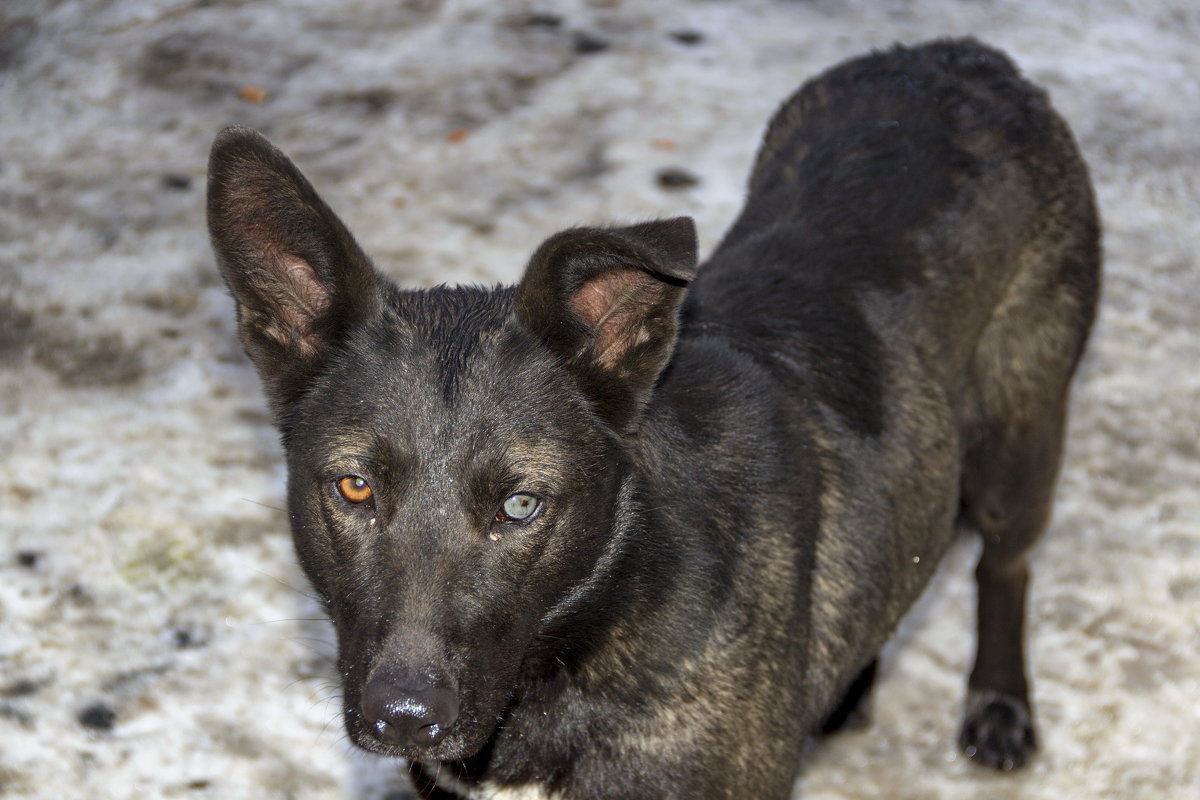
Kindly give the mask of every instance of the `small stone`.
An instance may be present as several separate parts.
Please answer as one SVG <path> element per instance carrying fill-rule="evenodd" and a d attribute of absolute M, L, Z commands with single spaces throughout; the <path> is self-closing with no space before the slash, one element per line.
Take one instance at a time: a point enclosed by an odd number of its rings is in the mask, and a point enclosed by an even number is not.
<path fill-rule="evenodd" d="M 559 28 L 563 23 L 563 17 L 552 13 L 535 12 L 526 19 L 526 25 L 531 27 L 554 28 Z"/>
<path fill-rule="evenodd" d="M 11 698 L 24 697 L 34 694 L 39 690 L 39 685 L 34 681 L 30 679 L 19 679 L 11 683 L 0 689 L 0 696 Z"/>
<path fill-rule="evenodd" d="M 188 175 L 180 173 L 167 173 L 162 176 L 161 183 L 164 188 L 175 191 L 185 191 L 191 187 L 192 183 L 192 178 Z"/>
<path fill-rule="evenodd" d="M 574 42 L 574 49 L 576 53 L 583 55 L 589 55 L 601 52 L 606 50 L 611 46 L 609 42 L 594 36 L 585 32 L 576 32 Z"/>
<path fill-rule="evenodd" d="M 699 177 L 684 169 L 676 167 L 661 169 L 657 174 L 656 179 L 659 186 L 667 190 L 681 190 L 697 185 L 700 181 Z"/>
<path fill-rule="evenodd" d="M 672 39 L 684 45 L 693 46 L 700 44 L 705 41 L 705 35 L 699 31 L 691 30 L 674 31 L 669 34 Z"/>
<path fill-rule="evenodd" d="M 116 711 L 103 702 L 98 702 L 81 711 L 78 718 L 81 725 L 94 730 L 109 731 L 116 725 Z"/>

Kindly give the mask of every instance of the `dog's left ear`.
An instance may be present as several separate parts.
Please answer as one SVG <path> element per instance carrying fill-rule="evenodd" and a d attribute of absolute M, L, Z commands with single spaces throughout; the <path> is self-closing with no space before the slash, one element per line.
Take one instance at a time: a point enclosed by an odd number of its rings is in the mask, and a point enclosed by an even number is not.
<path fill-rule="evenodd" d="M 623 431 L 633 424 L 673 351 L 677 334 L 680 303 L 697 265 L 697 237 L 692 219 L 681 217 L 620 228 L 582 228 L 565 231 L 547 240 L 534 254 L 516 293 L 516 316 L 521 325 L 543 341 L 573 372 L 578 383 L 600 413 L 616 428 Z"/>

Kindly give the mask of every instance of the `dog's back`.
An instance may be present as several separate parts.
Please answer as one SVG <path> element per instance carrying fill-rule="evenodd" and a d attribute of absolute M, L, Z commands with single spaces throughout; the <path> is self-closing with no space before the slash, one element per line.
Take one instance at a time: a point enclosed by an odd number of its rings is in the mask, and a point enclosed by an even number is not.
<path fill-rule="evenodd" d="M 950 384 L 974 355 L 982 331 L 1001 304 L 1014 302 L 1014 279 L 1037 282 L 1037 287 L 1070 294 L 1081 313 L 1069 313 L 1076 352 L 1085 340 L 1098 287 L 1098 230 L 1088 175 L 1069 132 L 1040 89 L 1022 79 L 1006 56 L 969 39 L 937 42 L 917 48 L 899 47 L 844 63 L 805 85 L 780 108 L 767 130 L 751 176 L 747 201 L 740 215 L 689 290 L 687 312 L 692 320 L 734 325 L 749 336 L 776 341 L 794 335 L 806 343 L 861 348 L 868 363 L 874 342 L 853 341 L 860 328 L 827 308 L 830 302 L 863 307 L 865 298 L 885 298 L 932 367 L 942 367 Z M 858 404 L 859 422 L 876 430 L 879 410 Z"/>

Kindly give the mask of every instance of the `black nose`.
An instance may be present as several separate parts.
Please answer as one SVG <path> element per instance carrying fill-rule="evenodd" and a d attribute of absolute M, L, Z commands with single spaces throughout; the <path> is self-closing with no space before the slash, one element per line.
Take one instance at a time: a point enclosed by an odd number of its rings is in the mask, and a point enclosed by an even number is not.
<path fill-rule="evenodd" d="M 385 678 L 376 677 L 368 681 L 364 688 L 361 703 L 361 711 L 366 721 L 374 730 L 376 737 L 385 744 L 401 747 L 427 747 L 437 744 L 445 737 L 458 718 L 459 702 L 455 693 L 448 689 L 439 687 L 416 689 L 405 688 Z"/>

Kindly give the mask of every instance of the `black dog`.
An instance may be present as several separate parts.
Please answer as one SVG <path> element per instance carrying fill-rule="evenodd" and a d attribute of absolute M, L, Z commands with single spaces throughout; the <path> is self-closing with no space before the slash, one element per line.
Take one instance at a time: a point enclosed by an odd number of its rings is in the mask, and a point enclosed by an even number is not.
<path fill-rule="evenodd" d="M 1002 54 L 966 39 L 878 53 L 841 65 L 800 89 L 771 122 L 751 177 L 746 207 L 712 257 L 697 270 L 694 225 L 683 218 L 624 227 L 567 229 L 539 247 L 517 287 L 402 291 L 379 274 L 346 229 L 287 158 L 255 132 L 232 127 L 218 137 L 211 156 L 208 210 L 214 249 L 237 304 L 241 339 L 260 372 L 287 449 L 290 515 L 300 560 L 337 628 L 347 727 L 354 742 L 374 752 L 407 758 L 425 796 L 480 798 L 788 798 L 806 738 L 834 712 L 843 718 L 873 672 L 874 659 L 961 526 L 981 533 L 977 654 L 960 742 L 969 756 L 992 767 L 1020 766 L 1035 748 L 1022 646 L 1027 551 L 1045 526 L 1059 462 L 1069 382 L 1090 328 L 1099 285 L 1098 223 L 1085 166 L 1063 121 Z"/>

